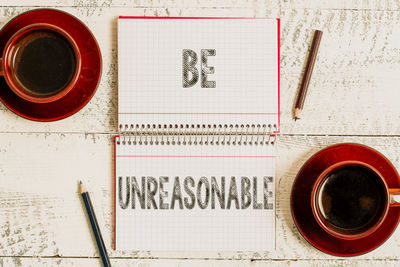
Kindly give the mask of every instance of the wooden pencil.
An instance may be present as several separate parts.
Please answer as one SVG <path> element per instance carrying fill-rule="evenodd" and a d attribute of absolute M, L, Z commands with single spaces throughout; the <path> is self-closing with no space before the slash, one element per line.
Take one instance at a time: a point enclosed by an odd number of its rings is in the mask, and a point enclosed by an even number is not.
<path fill-rule="evenodd" d="M 81 180 L 80 182 L 80 191 L 83 201 L 85 205 L 92 229 L 96 240 L 100 255 L 104 266 L 107 267 L 111 266 L 111 265 L 106 249 L 100 230 L 94 211 L 89 194 L 85 187 L 83 185 Z"/>
<path fill-rule="evenodd" d="M 322 36 L 322 31 L 318 30 L 316 30 L 314 34 L 313 40 L 306 67 L 303 77 L 297 100 L 295 107 L 294 113 L 294 117 L 295 121 L 300 118 L 300 113 L 302 112 L 306 96 L 314 65 L 318 51 L 319 46 Z"/>

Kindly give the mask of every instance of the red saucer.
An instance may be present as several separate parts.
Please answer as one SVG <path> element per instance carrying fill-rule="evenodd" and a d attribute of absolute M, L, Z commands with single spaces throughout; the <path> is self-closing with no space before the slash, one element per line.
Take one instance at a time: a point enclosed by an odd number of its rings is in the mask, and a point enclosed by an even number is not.
<path fill-rule="evenodd" d="M 400 208 L 391 207 L 386 218 L 378 229 L 370 235 L 356 240 L 346 240 L 337 238 L 329 234 L 322 229 L 314 218 L 311 207 L 311 194 L 314 181 L 321 173 L 325 169 L 332 164 L 347 160 L 354 160 L 364 162 L 376 168 L 383 176 L 389 188 L 400 188 L 400 179 L 396 170 L 390 162 L 381 154 L 375 150 L 364 145 L 344 143 L 331 146 L 320 151 L 310 158 L 304 165 L 299 172 L 293 184 L 291 195 L 291 209 L 293 218 L 298 229 L 305 239 L 312 245 L 323 252 L 337 256 L 354 256 L 366 253 L 376 248 L 389 238 L 398 224 L 400 217 Z"/>
<path fill-rule="evenodd" d="M 25 100 L 14 94 L 5 81 L 4 77 L 0 77 L 0 100 L 11 110 L 17 114 L 25 118 L 38 121 L 53 121 L 62 119 L 72 115 L 84 107 L 90 100 L 94 94 L 100 81 L 102 66 L 101 53 L 97 41 L 91 32 L 83 23 L 73 16 L 65 12 L 53 9 L 36 9 L 38 10 L 29 11 L 16 17 L 6 24 L 0 31 L 0 53 L 2 52 L 9 38 L 17 31 L 23 27 L 35 23 L 46 23 L 55 25 L 63 29 L 73 38 L 80 50 L 82 63 L 79 77 L 75 86 L 70 92 L 60 99 L 56 101 L 48 103 L 33 103 Z"/>

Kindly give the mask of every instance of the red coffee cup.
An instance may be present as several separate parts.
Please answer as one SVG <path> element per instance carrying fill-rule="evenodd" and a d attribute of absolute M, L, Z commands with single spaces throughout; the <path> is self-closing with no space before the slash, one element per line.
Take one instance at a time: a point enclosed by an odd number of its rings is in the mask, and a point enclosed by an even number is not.
<path fill-rule="evenodd" d="M 320 226 L 328 233 L 337 238 L 352 240 L 362 238 L 371 234 L 380 227 L 387 215 L 390 207 L 396 206 L 399 207 L 400 203 L 395 200 L 396 196 L 400 196 L 400 188 L 389 188 L 383 176 L 373 167 L 366 163 L 358 161 L 343 161 L 332 165 L 324 170 L 318 177 L 314 183 L 311 198 L 311 203 L 313 215 Z"/>
<path fill-rule="evenodd" d="M 78 47 L 73 39 L 63 29 L 50 24 L 38 23 L 26 26 L 15 33 L 8 41 L 3 51 L 2 57 L 0 60 L 0 75 L 4 76 L 7 83 L 11 90 L 21 98 L 34 103 L 46 103 L 58 100 L 67 94 L 75 85 L 77 81 L 81 66 L 81 56 Z"/>

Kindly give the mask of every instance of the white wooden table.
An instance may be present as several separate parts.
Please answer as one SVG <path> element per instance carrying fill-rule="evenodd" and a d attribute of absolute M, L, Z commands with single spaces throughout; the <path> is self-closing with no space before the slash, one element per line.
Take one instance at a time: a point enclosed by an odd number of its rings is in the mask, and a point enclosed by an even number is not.
<path fill-rule="evenodd" d="M 90 190 L 99 222 L 114 266 L 260 266 L 264 265 L 283 266 L 369 266 L 400 266 L 400 228 L 381 247 L 365 255 L 351 258 L 340 258 L 327 255 L 310 246 L 299 234 L 291 217 L 289 201 L 291 186 L 300 167 L 311 155 L 327 145 L 342 142 L 357 142 L 371 146 L 386 155 L 400 171 L 400 2 L 396 0 L 338 0 L 334 1 L 290 0 L 273 1 L 269 0 L 148 1 L 142 0 L 44 0 L 0 0 L 0 27 L 22 12 L 42 6 L 62 9 L 78 17 L 92 30 L 100 45 L 103 57 L 103 76 L 97 93 L 85 108 L 73 116 L 58 122 L 46 123 L 33 122 L 19 117 L 0 104 L 0 266 L 101 266 L 98 254 L 78 192 L 77 181 L 83 179 Z M 120 252 L 112 250 L 113 236 L 113 135 L 117 130 L 117 64 L 116 21 L 118 15 L 157 16 L 224 16 L 247 17 L 281 17 L 281 134 L 278 141 L 277 180 L 278 184 L 277 215 L 277 250 L 273 252 L 177 252 L 147 251 Z M 302 119 L 295 123 L 292 119 L 292 110 L 313 28 L 323 30 L 324 34 L 304 110 Z M 40 164 L 47 161 L 46 167 Z"/>

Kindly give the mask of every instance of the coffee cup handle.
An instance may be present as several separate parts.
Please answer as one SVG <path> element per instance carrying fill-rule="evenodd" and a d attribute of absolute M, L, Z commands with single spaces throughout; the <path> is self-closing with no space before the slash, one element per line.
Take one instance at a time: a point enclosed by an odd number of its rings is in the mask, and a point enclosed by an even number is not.
<path fill-rule="evenodd" d="M 400 188 L 390 188 L 389 190 L 390 206 L 393 207 L 400 207 Z"/>

